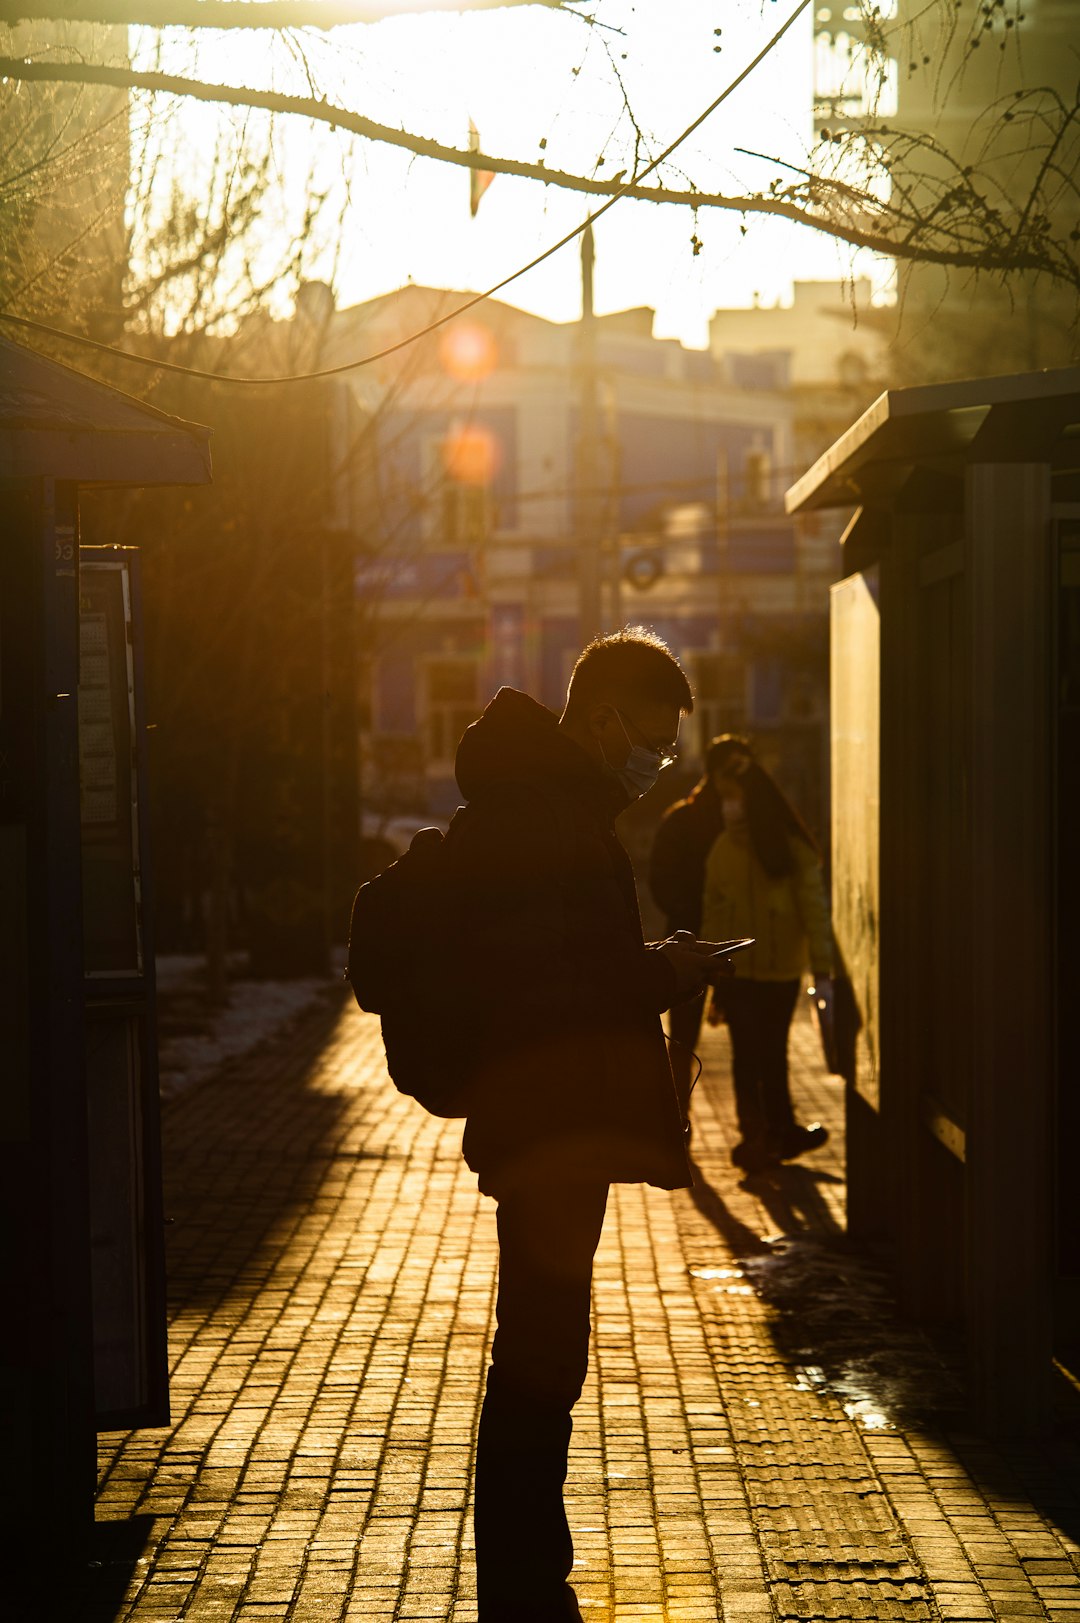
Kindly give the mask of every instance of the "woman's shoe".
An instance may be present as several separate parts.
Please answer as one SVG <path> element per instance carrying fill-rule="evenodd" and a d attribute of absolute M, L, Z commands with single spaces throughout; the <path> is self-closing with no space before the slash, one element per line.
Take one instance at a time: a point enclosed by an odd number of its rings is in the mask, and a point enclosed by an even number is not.
<path fill-rule="evenodd" d="M 730 1156 L 733 1165 L 749 1174 L 759 1172 L 776 1163 L 780 1157 L 769 1141 L 764 1138 L 742 1140 L 733 1147 Z"/>
<path fill-rule="evenodd" d="M 486 1605 L 480 1611 L 481 1623 L 521 1623 L 584 1623 L 575 1591 L 568 1582 L 555 1597 L 548 1601 L 541 1601 L 534 1596 L 518 1601 L 508 1601 L 504 1604 Z"/>
<path fill-rule="evenodd" d="M 772 1140 L 776 1160 L 791 1160 L 823 1146 L 829 1139 L 828 1129 L 820 1123 L 813 1123 L 808 1126 L 796 1125 L 783 1134 Z"/>

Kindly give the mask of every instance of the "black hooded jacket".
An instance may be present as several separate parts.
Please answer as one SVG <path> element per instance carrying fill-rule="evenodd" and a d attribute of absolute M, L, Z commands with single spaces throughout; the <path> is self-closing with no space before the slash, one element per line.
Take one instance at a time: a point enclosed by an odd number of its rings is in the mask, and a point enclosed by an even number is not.
<path fill-rule="evenodd" d="M 476 1078 L 462 1149 L 484 1192 L 497 1194 L 522 1177 L 577 1177 L 683 1187 L 691 1183 L 683 1127 L 659 1016 L 675 996 L 675 976 L 660 952 L 644 944 L 631 863 L 614 830 L 614 818 L 626 803 L 620 785 L 559 729 L 555 715 L 523 693 L 504 687 L 461 740 L 455 771 L 468 809 L 455 820 L 450 837 L 454 929 L 461 948 L 452 970 L 467 1025 Z"/>
<path fill-rule="evenodd" d="M 697 934 L 701 929 L 706 861 L 713 845 L 725 827 L 720 798 L 710 779 L 705 777 L 684 800 L 676 801 L 664 814 L 655 835 L 650 862 L 649 885 L 654 900 L 665 914 L 671 931 L 685 929 Z"/>

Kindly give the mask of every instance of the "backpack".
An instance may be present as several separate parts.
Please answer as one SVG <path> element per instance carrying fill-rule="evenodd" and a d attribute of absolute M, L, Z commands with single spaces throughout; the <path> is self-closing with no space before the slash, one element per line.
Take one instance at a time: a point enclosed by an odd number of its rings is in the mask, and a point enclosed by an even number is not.
<path fill-rule="evenodd" d="M 445 836 L 435 827 L 420 829 L 402 856 L 358 889 L 351 910 L 346 976 L 361 1009 L 380 1015 L 388 1069 L 396 1088 L 438 1117 L 460 1117 L 468 1113 L 470 1043 L 464 1013 L 450 990 L 454 930 L 448 851 L 455 825 L 468 809 L 458 809 Z"/>

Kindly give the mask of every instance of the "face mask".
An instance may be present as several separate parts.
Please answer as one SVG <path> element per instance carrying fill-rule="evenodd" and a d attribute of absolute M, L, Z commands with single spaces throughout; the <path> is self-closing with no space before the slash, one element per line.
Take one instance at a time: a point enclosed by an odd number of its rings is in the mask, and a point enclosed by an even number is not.
<path fill-rule="evenodd" d="M 630 800 L 634 800 L 646 794 L 656 783 L 662 768 L 659 753 L 631 742 L 621 718 L 615 711 L 630 748 L 628 758 L 621 767 L 613 767 L 605 760 L 608 770 L 617 778 Z"/>

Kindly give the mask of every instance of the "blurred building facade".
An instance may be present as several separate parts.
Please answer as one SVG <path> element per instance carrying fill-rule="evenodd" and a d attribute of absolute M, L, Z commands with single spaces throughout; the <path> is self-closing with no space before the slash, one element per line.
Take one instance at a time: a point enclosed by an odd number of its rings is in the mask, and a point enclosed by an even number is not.
<path fill-rule="evenodd" d="M 1028 211 L 1032 229 L 1065 238 L 1076 226 L 1076 195 L 1071 185 L 1056 185 L 1034 202 L 1033 189 L 1047 165 L 1059 164 L 1067 177 L 1077 160 L 1077 142 L 1065 126 L 1060 145 L 1050 134 L 1059 112 L 1075 105 L 1079 16 L 1073 0 L 1050 0 L 974 7 L 953 32 L 944 18 L 924 16 L 917 0 L 899 0 L 899 17 L 919 42 L 913 62 L 901 63 L 898 78 L 898 122 L 933 139 L 922 161 L 931 176 L 945 167 L 951 180 L 965 175 L 970 165 L 982 166 L 978 189 L 992 203 Z M 897 349 L 899 378 L 916 382 L 998 374 L 1065 365 L 1077 355 L 1076 290 L 1026 272 L 1004 287 L 999 277 L 975 277 L 917 263 L 904 270 L 900 284 L 909 310 Z"/>
<path fill-rule="evenodd" d="M 520 686 L 559 710 L 583 635 L 579 562 L 583 546 L 598 548 L 602 583 L 602 631 L 629 622 L 654 627 L 687 665 L 699 701 L 684 742 L 687 772 L 697 772 L 702 745 L 719 730 L 749 730 L 784 762 L 790 786 L 821 821 L 827 682 L 827 599 L 839 556 L 837 521 L 791 521 L 782 510 L 782 492 L 801 460 L 798 400 L 789 355 L 777 346 L 698 352 L 653 336 L 651 309 L 623 311 L 594 322 L 598 440 L 587 483 L 582 470 L 581 325 L 554 323 L 490 299 L 388 363 L 351 374 L 375 425 L 374 504 L 355 578 L 363 682 L 362 790 L 370 825 L 451 812 L 459 799 L 452 768 L 459 736 L 501 684 Z M 411 286 L 336 315 L 326 331 L 334 359 L 378 351 L 459 306 L 464 295 Z"/>
<path fill-rule="evenodd" d="M 890 365 L 890 341 L 895 325 L 895 307 L 873 303 L 872 281 L 864 277 L 848 281 L 794 281 L 791 303 L 716 310 L 710 324 L 710 348 L 721 369 L 733 355 L 773 361 L 787 370 L 787 391 L 791 399 L 794 460 L 798 468 L 808 468 L 886 386 Z"/>
<path fill-rule="evenodd" d="M 1077 137 L 1075 127 L 1077 11 L 1075 0 L 962 0 L 928 7 L 923 0 L 892 0 L 877 6 L 825 0 L 814 11 L 814 122 L 817 135 L 841 141 L 846 132 L 862 130 L 904 153 L 900 169 L 907 205 L 915 213 L 953 207 L 979 221 L 975 238 L 996 218 L 1006 243 L 1009 220 L 1030 241 L 1075 242 Z M 1068 364 L 1077 354 L 1075 286 L 1027 271 L 1008 273 L 1007 253 L 1002 268 L 983 273 L 924 262 L 900 261 L 890 382 L 932 382 Z"/>

